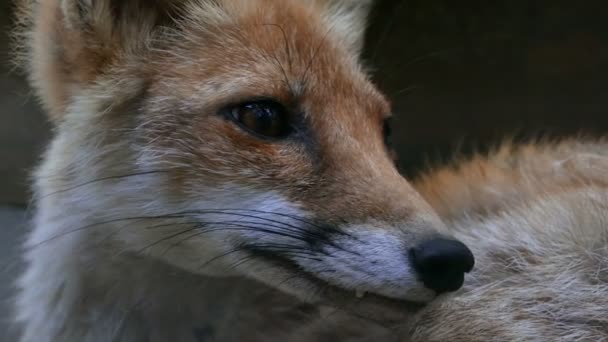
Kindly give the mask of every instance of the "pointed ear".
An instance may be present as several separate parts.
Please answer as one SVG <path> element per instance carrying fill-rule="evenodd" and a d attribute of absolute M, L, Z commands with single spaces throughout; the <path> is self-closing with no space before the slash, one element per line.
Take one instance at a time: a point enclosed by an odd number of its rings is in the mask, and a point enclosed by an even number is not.
<path fill-rule="evenodd" d="M 326 19 L 331 28 L 344 39 L 350 51 L 355 54 L 359 55 L 363 49 L 368 16 L 373 6 L 374 0 L 317 0 L 321 5 L 326 7 Z"/>
<path fill-rule="evenodd" d="M 151 36 L 159 26 L 171 25 L 179 10 L 178 6 L 186 0 L 18 0 L 22 2 L 19 13 L 21 25 L 19 35 L 24 39 L 21 48 L 30 80 L 36 90 L 41 101 L 53 120 L 60 119 L 71 96 L 78 90 L 93 82 L 116 60 L 132 53 L 145 46 Z"/>
<path fill-rule="evenodd" d="M 62 19 L 64 28 L 74 34 L 82 36 L 89 36 L 89 42 L 100 45 L 117 44 L 125 48 L 140 41 L 152 32 L 155 27 L 167 24 L 171 21 L 171 17 L 175 14 L 183 1 L 174 0 L 59 0 Z"/>

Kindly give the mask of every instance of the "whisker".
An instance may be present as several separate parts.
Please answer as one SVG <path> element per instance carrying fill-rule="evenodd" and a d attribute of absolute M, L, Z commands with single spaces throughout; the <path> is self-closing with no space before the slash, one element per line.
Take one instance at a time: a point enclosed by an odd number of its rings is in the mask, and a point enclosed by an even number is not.
<path fill-rule="evenodd" d="M 300 227 L 295 226 L 287 223 L 263 217 L 252 215 L 235 213 L 231 211 L 240 211 L 237 209 L 232 209 L 220 210 L 215 209 L 211 210 L 205 210 L 204 213 L 220 213 L 230 215 L 234 215 L 244 217 L 252 218 L 266 221 L 286 226 L 304 234 L 302 237 L 315 237 L 319 239 L 319 240 L 336 248 L 342 248 L 339 246 L 335 245 L 332 241 L 328 241 L 327 238 L 322 235 L 312 231 L 304 230 Z M 272 212 L 255 211 L 251 211 L 260 213 L 269 214 L 275 214 L 280 216 L 280 214 Z M 247 211 L 246 209 L 241 211 Z"/>
<path fill-rule="evenodd" d="M 285 244 L 255 244 L 253 245 L 249 245 L 249 247 L 266 249 L 273 250 L 296 250 L 304 252 L 306 252 L 310 255 L 317 255 L 316 253 L 312 252 L 308 249 L 298 246 L 289 245 Z"/>
<path fill-rule="evenodd" d="M 215 257 L 214 257 L 203 264 L 198 268 L 200 270 L 206 267 L 213 262 L 217 260 L 227 256 L 243 250 L 245 249 L 245 246 L 242 245 L 223 253 Z"/>
<path fill-rule="evenodd" d="M 395 95 L 398 95 L 409 94 L 416 90 L 423 89 L 424 89 L 424 86 L 420 85 L 413 85 L 401 89 L 395 92 Z"/>
<path fill-rule="evenodd" d="M 196 233 L 186 236 L 186 237 L 179 240 L 170 245 L 165 251 L 163 251 L 162 255 L 166 255 L 170 250 L 178 246 L 184 242 L 196 237 L 205 233 L 205 231 L 197 231 Z"/>
<path fill-rule="evenodd" d="M 193 227 L 170 235 L 158 240 L 155 242 L 146 246 L 146 247 L 142 248 L 135 253 L 137 254 L 141 254 L 147 250 L 163 242 L 170 240 L 174 238 L 190 232 L 196 229 L 196 227 Z"/>
<path fill-rule="evenodd" d="M 287 35 L 284 29 L 281 25 L 277 24 L 270 23 L 268 24 L 263 24 L 265 25 L 272 26 L 278 28 L 282 33 L 284 40 L 284 45 L 288 59 L 290 72 L 292 72 L 292 61 L 290 47 L 289 41 L 287 37 Z"/>
<path fill-rule="evenodd" d="M 306 254 L 302 254 L 295 251 L 291 251 L 293 252 L 281 252 L 281 254 L 289 256 L 294 260 L 299 259 L 311 260 L 313 261 L 322 262 L 322 259 L 315 257 L 306 256 Z"/>
<path fill-rule="evenodd" d="M 113 231 L 109 234 L 103 238 L 101 240 L 102 243 L 107 241 L 119 231 L 120 231 L 129 227 L 129 223 L 127 223 L 118 227 L 117 228 L 117 229 Z"/>
<path fill-rule="evenodd" d="M 303 219 L 295 216 L 279 213 L 259 210 L 237 209 L 212 209 L 210 210 L 195 210 L 178 212 L 161 215 L 156 215 L 118 218 L 92 223 L 78 228 L 63 232 L 31 246 L 28 248 L 36 248 L 44 244 L 70 234 L 108 224 L 141 220 L 176 219 L 194 218 L 206 214 L 220 214 L 252 219 L 256 221 L 245 220 L 208 222 L 203 220 L 199 221 L 173 222 L 146 227 L 146 229 L 165 227 L 172 227 L 187 224 L 194 224 L 221 225 L 229 227 L 234 230 L 254 231 L 286 237 L 309 243 L 306 239 L 314 238 L 320 242 L 349 252 L 323 235 L 285 222 L 258 215 L 248 214 L 241 213 L 246 212 L 287 217 L 315 227 L 321 227 Z M 206 230 L 206 232 L 216 231 L 220 229 Z"/>
<path fill-rule="evenodd" d="M 288 76 L 282 64 L 275 53 L 273 53 L 272 56 L 280 68 L 284 77 L 284 81 L 286 85 L 289 89 L 291 94 L 295 96 L 296 94 L 292 86 Z M 288 57 L 290 73 L 292 72 L 292 68 L 291 57 L 289 46 L 285 31 L 280 25 L 276 24 L 263 24 L 263 26 L 269 26 L 278 28 L 282 32 L 285 44 L 286 52 Z"/>
<path fill-rule="evenodd" d="M 235 227 L 248 228 L 252 228 L 247 230 L 257 231 L 261 231 L 265 232 L 266 227 L 276 228 L 285 232 L 292 233 L 302 233 L 302 230 L 290 229 L 276 225 L 270 225 L 266 224 L 262 227 L 255 227 L 260 223 L 253 221 L 246 221 L 241 220 L 237 221 L 203 221 L 205 222 L 197 221 L 191 221 L 174 223 L 162 224 L 148 227 L 145 229 L 152 229 L 161 227 L 188 224 L 221 225 L 229 225 Z M 305 237 L 305 235 L 299 235 L 295 236 L 290 237 L 301 239 Z M 246 224 L 249 224 L 253 226 L 247 226 Z"/>
<path fill-rule="evenodd" d="M 302 276 L 297 273 L 287 277 L 276 285 L 275 287 L 279 288 L 281 286 L 287 282 L 297 278 L 299 278 Z M 272 288 L 266 292 L 267 294 L 271 292 L 276 291 L 276 289 Z"/>
<path fill-rule="evenodd" d="M 194 225 L 201 224 L 201 221 L 186 221 L 182 222 L 175 222 L 163 224 L 156 225 L 150 226 L 145 227 L 146 230 L 155 229 L 157 228 L 178 226 L 181 225 L 189 225 L 187 224 Z"/>
<path fill-rule="evenodd" d="M 331 32 L 332 30 L 331 26 L 324 35 L 316 48 L 313 53 L 303 73 L 300 83 L 307 85 L 308 81 L 308 74 L 312 66 L 313 62 L 324 43 L 325 43 L 328 36 Z"/>
<path fill-rule="evenodd" d="M 28 248 L 36 248 L 42 245 L 62 237 L 64 237 L 70 234 L 100 226 L 107 224 L 115 223 L 125 221 L 131 221 L 153 219 L 160 219 L 183 218 L 188 216 L 183 213 L 176 213 L 167 215 L 147 216 L 120 218 L 103 221 L 90 224 L 68 231 L 60 233 L 31 246 Z M 291 235 L 262 228 L 254 228 L 247 226 L 234 223 L 230 223 L 231 226 L 241 227 L 245 230 L 261 231 L 267 233 L 279 235 L 302 240 L 297 236 Z M 181 223 L 178 222 L 173 224 L 167 224 L 157 225 L 156 227 L 179 225 Z M 229 224 L 225 222 L 219 222 L 219 224 Z M 190 224 L 193 222 L 186 222 L 185 224 Z M 204 222 L 196 222 L 201 224 Z"/>
<path fill-rule="evenodd" d="M 311 252 L 305 253 L 306 250 L 302 248 L 297 246 L 279 245 L 273 246 L 271 243 L 266 245 L 256 245 L 253 247 L 260 247 L 272 250 L 273 249 L 279 247 L 287 249 L 291 248 L 296 249 L 301 249 L 304 251 L 299 251 L 295 250 L 290 252 L 283 251 L 280 253 L 290 255 L 291 254 L 292 257 L 313 260 L 317 261 L 321 261 L 321 259 L 309 257 L 308 255 L 316 255 Z M 221 258 L 235 253 L 240 251 L 247 250 L 253 246 L 249 244 L 242 244 L 237 247 L 212 258 L 199 267 L 199 270 L 207 266 L 213 262 Z M 240 259 L 237 263 L 233 264 L 232 267 L 238 267 L 240 262 L 250 261 L 254 259 L 259 259 L 254 255 L 249 254 L 244 257 Z"/>
<path fill-rule="evenodd" d="M 377 40 L 373 50 L 372 56 L 371 56 L 370 60 L 376 62 L 376 60 L 379 50 L 386 40 L 394 24 L 395 19 L 402 8 L 407 2 L 402 0 L 400 3 L 392 8 L 390 12 L 392 14 L 389 19 L 388 22 L 383 29 L 382 32 Z"/>
<path fill-rule="evenodd" d="M 307 220 L 303 217 L 291 214 L 287 214 L 278 212 L 267 211 L 252 209 L 226 209 L 224 210 L 243 211 L 254 212 L 259 213 L 268 214 L 285 217 L 290 218 L 295 220 L 309 225 L 319 229 L 327 229 L 327 227 L 325 227 L 318 225 L 311 221 Z M 345 235 L 350 235 L 346 232 L 337 230 L 336 231 Z"/>
<path fill-rule="evenodd" d="M 105 181 L 123 179 L 131 177 L 161 173 L 168 173 L 170 170 L 152 170 L 150 171 L 146 171 L 135 173 L 120 175 L 109 176 L 96 179 L 82 183 L 63 189 L 52 192 L 41 196 L 36 200 L 39 200 L 55 195 L 75 190 L 82 187 L 96 183 Z"/>
<path fill-rule="evenodd" d="M 255 227 L 251 227 L 236 223 L 219 222 L 219 224 L 231 226 L 229 227 L 215 228 L 200 230 L 201 227 L 215 224 L 213 223 L 206 222 L 198 226 L 193 227 L 177 233 L 171 234 L 141 249 L 138 253 L 142 253 L 146 250 L 161 243 L 195 230 L 197 230 L 197 232 L 186 237 L 187 238 L 182 239 L 168 247 L 163 253 L 164 256 L 168 251 L 184 241 L 204 234 L 217 231 L 228 230 L 260 231 L 260 229 Z M 285 253 L 289 253 L 295 256 L 304 258 L 305 256 L 316 255 L 316 254 L 298 246 L 294 246 L 277 244 L 268 244 L 264 245 L 267 249 L 273 248 L 274 249 L 284 249 L 289 250 Z M 313 259 L 317 261 L 322 261 L 318 257 Z M 268 233 L 277 234 L 277 232 L 267 231 Z M 283 236 L 282 234 L 278 233 L 278 234 Z"/>
<path fill-rule="evenodd" d="M 254 256 L 250 255 L 247 255 L 239 260 L 239 261 L 234 263 L 229 266 L 229 268 L 234 269 L 235 269 L 245 263 L 253 260 L 257 260 L 259 259 Z"/>
<path fill-rule="evenodd" d="M 55 240 L 69 235 L 77 232 L 82 231 L 106 224 L 114 223 L 124 221 L 130 221 L 146 219 L 152 219 L 156 217 L 130 217 L 126 218 L 120 218 L 99 222 L 93 223 L 71 230 L 60 233 L 35 244 L 27 247 L 30 249 L 37 248 L 45 244 Z"/>
<path fill-rule="evenodd" d="M 426 53 L 422 55 L 420 55 L 407 61 L 406 62 L 396 66 L 396 67 L 401 69 L 415 65 L 415 64 L 423 62 L 433 58 L 446 56 L 458 50 L 454 49 L 442 49 L 444 50 L 440 50 Z"/>
<path fill-rule="evenodd" d="M 269 214 L 278 216 L 285 217 L 298 221 L 311 226 L 320 230 L 324 230 L 332 227 L 330 226 L 326 226 L 324 227 L 316 224 L 299 216 L 289 214 L 274 212 L 260 210 L 250 209 L 229 209 L 227 210 L 242 211 L 246 211 L 260 213 Z M 346 249 L 338 245 L 331 241 L 327 241 L 322 235 L 309 231 L 306 233 L 322 238 L 320 239 L 326 240 L 324 242 L 335 248 L 337 248 L 341 250 L 355 255 L 360 256 L 360 254 Z M 333 228 L 332 231 L 341 235 L 348 236 L 349 238 L 359 240 L 357 237 L 347 232 Z"/>
<path fill-rule="evenodd" d="M 249 209 L 227 209 L 221 213 L 224 213 L 236 215 L 238 214 L 234 213 L 230 213 L 230 211 L 247 211 L 259 213 L 275 215 L 279 216 L 288 217 L 306 224 L 308 224 L 321 230 L 324 229 L 328 229 L 304 220 L 299 218 L 298 217 L 280 213 Z M 333 247 L 352 254 L 359 255 L 358 253 L 347 250 L 328 239 L 324 236 L 313 231 L 305 231 L 304 234 L 309 237 L 315 237 L 319 239 L 318 241 L 320 241 Z M 284 222 L 273 220 L 262 217 L 250 215 L 240 214 L 247 217 L 249 217 L 264 220 L 275 223 L 282 224 L 295 229 L 299 231 L 303 230 L 299 227 L 288 224 Z M 334 232 L 342 233 L 350 237 L 353 237 L 349 234 L 336 229 Z"/>
<path fill-rule="evenodd" d="M 292 237 L 302 239 L 306 237 L 307 232 L 297 228 L 291 229 L 279 225 L 269 224 L 265 223 L 261 229 L 267 229 L 267 227 L 279 229 L 279 230 L 290 233 L 301 233 Z M 237 226 L 246 224 L 255 225 L 251 228 L 256 227 L 260 222 L 239 220 L 237 221 L 225 221 L 213 222 L 205 221 L 205 223 L 212 224 L 228 224 Z"/>

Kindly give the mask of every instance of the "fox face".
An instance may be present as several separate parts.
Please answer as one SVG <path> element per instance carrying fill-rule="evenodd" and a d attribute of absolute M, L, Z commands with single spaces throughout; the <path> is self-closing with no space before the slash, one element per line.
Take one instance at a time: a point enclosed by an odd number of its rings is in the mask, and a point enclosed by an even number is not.
<path fill-rule="evenodd" d="M 391 108 L 386 98 L 373 86 L 358 60 L 369 1 L 250 0 L 116 1 L 55 0 L 28 4 L 35 7 L 28 59 L 31 79 L 56 126 L 57 133 L 36 179 L 41 223 L 47 206 L 61 207 L 62 228 L 58 231 L 36 230 L 29 245 L 62 240 L 56 236 L 82 234 L 89 248 L 97 248 L 93 240 L 105 236 L 103 246 L 128 254 L 154 258 L 197 274 L 216 276 L 247 276 L 312 302 L 339 301 L 368 293 L 360 302 L 427 302 L 440 293 L 458 289 L 473 266 L 473 256 L 466 246 L 441 234 L 444 224 L 395 168 L 387 141 Z"/>

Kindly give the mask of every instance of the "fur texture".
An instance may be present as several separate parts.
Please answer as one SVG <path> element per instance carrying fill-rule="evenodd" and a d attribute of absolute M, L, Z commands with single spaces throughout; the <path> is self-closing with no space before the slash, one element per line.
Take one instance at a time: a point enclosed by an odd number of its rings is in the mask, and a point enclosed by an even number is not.
<path fill-rule="evenodd" d="M 355 341 L 399 341 L 403 342 L 442 341 L 608 341 L 608 177 L 608 145 L 607 141 L 578 138 L 556 142 L 546 141 L 522 145 L 504 144 L 487 155 L 478 155 L 468 160 L 456 160 L 453 165 L 428 172 L 414 183 L 415 187 L 434 207 L 446 221 L 449 233 L 470 245 L 476 256 L 476 269 L 468 276 L 464 287 L 455 293 L 441 296 L 422 308 L 404 323 L 394 325 L 376 335 L 369 336 Z M 299 332 L 289 340 L 298 341 L 315 340 L 320 332 L 329 329 L 324 322 L 309 325 L 305 333 Z M 346 322 L 347 327 L 360 326 L 360 322 Z"/>
<path fill-rule="evenodd" d="M 56 127 L 56 134 L 35 177 L 36 203 L 35 225 L 23 252 L 29 266 L 19 282 L 17 317 L 24 329 L 22 342 L 95 341 L 280 341 L 341 340 L 345 341 L 606 340 L 607 274 L 606 143 L 571 141 L 502 148 L 490 155 L 430 173 L 412 185 L 398 175 L 382 138 L 382 122 L 391 112 L 388 103 L 369 81 L 358 61 L 365 16 L 371 1 L 326 0 L 184 0 L 180 1 L 47 0 L 21 3 L 21 50 L 32 83 Z M 418 280 L 409 263 L 408 249 L 427 238 L 453 235 L 474 249 L 478 262 L 463 291 L 438 297 Z M 220 114 L 228 106 L 261 97 L 282 102 L 302 124 L 289 140 L 273 143 L 250 134 Z M 355 290 L 370 292 L 363 299 L 355 299 Z"/>
<path fill-rule="evenodd" d="M 24 248 L 28 268 L 19 281 L 18 319 L 25 327 L 23 341 L 73 341 L 192 340 L 194 328 L 208 323 L 215 314 L 208 302 L 222 294 L 204 289 L 211 279 L 233 276 L 257 281 L 308 303 L 345 306 L 361 314 L 401 318 L 407 309 L 437 296 L 415 275 L 408 251 L 422 241 L 439 235 L 443 223 L 428 205 L 397 172 L 383 138 L 383 120 L 391 113 L 388 103 L 367 78 L 358 60 L 368 2 L 339 1 L 263 0 L 122 1 L 51 0 L 22 3 L 24 55 L 30 78 L 57 131 L 35 176 L 36 204 L 35 227 Z M 271 99 L 286 108 L 294 132 L 281 141 L 262 138 L 243 129 L 227 110 L 261 98 Z M 254 324 L 237 331 L 253 338 L 251 331 L 264 331 Z M 355 291 L 367 291 L 371 295 L 354 302 Z M 264 316 L 275 305 L 255 311 Z"/>
<path fill-rule="evenodd" d="M 416 341 L 608 341 L 608 142 L 587 139 L 572 139 L 560 142 L 541 142 L 522 146 L 504 145 L 486 157 L 481 156 L 429 174 L 417 183 L 417 188 L 445 219 L 454 235 L 471 246 L 478 261 L 476 270 L 469 277 L 464 288 L 458 292 L 435 301 L 423 310 L 411 321 L 408 333 Z"/>

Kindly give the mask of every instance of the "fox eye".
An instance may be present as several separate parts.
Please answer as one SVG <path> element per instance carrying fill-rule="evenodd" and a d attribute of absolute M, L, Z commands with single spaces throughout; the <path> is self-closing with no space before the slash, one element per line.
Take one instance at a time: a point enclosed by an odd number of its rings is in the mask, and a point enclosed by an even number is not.
<path fill-rule="evenodd" d="M 289 134 L 291 129 L 289 123 L 287 111 L 282 105 L 273 101 L 264 101 L 250 102 L 238 105 L 234 107 L 230 110 L 230 114 L 233 120 L 246 130 L 265 137 L 278 138 L 282 138 Z"/>

